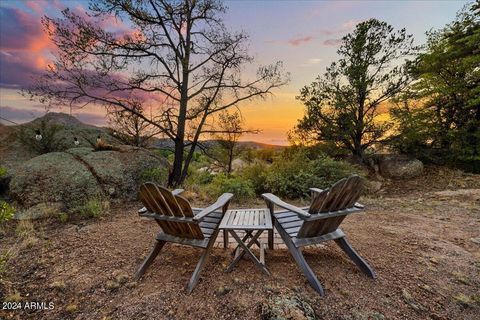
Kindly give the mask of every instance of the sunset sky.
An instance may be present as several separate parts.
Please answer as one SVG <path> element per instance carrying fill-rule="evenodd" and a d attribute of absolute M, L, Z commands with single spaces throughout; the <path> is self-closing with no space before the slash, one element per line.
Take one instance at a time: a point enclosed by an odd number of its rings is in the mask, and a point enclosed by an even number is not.
<path fill-rule="evenodd" d="M 274 92 L 274 96 L 264 101 L 258 101 L 244 105 L 242 111 L 248 127 L 262 130 L 261 134 L 242 137 L 246 140 L 253 140 L 273 144 L 287 144 L 286 132 L 292 128 L 303 113 L 303 107 L 295 98 L 300 88 L 314 80 L 316 76 L 324 72 L 326 66 L 337 59 L 335 52 L 341 37 L 353 29 L 356 23 L 372 18 L 383 20 L 391 24 L 396 28 L 406 28 L 408 33 L 413 34 L 417 44 L 424 43 L 426 30 L 440 28 L 454 19 L 456 12 L 465 5 L 468 1 L 227 1 L 229 9 L 225 19 L 227 26 L 235 30 L 243 29 L 251 35 L 250 53 L 254 55 L 258 64 L 267 64 L 279 60 L 284 62 L 285 69 L 291 73 L 291 80 L 290 84 Z M 32 77 L 41 73 L 49 61 L 53 47 L 41 28 L 40 19 L 43 15 L 57 16 L 65 6 L 83 12 L 89 2 L 81 1 L 39 0 L 35 1 L 3 0 L 0 3 L 0 116 L 15 122 L 29 121 L 45 113 L 45 108 L 37 102 L 31 102 L 17 93 L 20 89 L 32 83 Z M 102 108 L 96 107 L 73 111 L 81 121 L 97 125 L 105 125 L 105 118 Z M 105 27 L 114 29 L 122 26 L 113 24 Z M 65 107 L 59 111 L 70 112 Z"/>

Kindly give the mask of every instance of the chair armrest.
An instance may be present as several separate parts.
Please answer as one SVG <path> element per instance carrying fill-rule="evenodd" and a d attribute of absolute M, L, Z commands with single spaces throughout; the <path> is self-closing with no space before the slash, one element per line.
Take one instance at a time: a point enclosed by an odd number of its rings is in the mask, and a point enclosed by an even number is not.
<path fill-rule="evenodd" d="M 184 189 L 176 189 L 172 191 L 173 196 L 174 195 L 178 195 L 182 193 L 183 191 L 184 193 Z"/>
<path fill-rule="evenodd" d="M 363 209 L 366 207 L 362 204 L 357 202 L 354 204 L 354 207 L 361 209 Z"/>
<path fill-rule="evenodd" d="M 323 189 L 315 188 L 309 188 L 310 191 L 316 193 L 320 193 L 324 191 Z"/>
<path fill-rule="evenodd" d="M 290 210 L 288 210 L 282 209 L 284 210 L 280 210 L 273 212 L 276 214 L 281 213 L 290 212 Z M 302 207 L 298 207 L 302 210 L 306 211 L 311 207 L 309 206 L 306 206 Z"/>
<path fill-rule="evenodd" d="M 267 205 L 272 204 L 277 205 L 277 206 L 297 214 L 303 219 L 310 217 L 311 215 L 307 212 L 293 205 L 287 203 L 283 201 L 279 198 L 273 194 L 269 193 L 265 193 L 261 195 L 265 200 L 267 203 Z"/>
<path fill-rule="evenodd" d="M 225 193 L 219 197 L 215 203 L 206 208 L 205 208 L 198 213 L 193 217 L 193 220 L 198 221 L 200 221 L 209 214 L 219 209 L 220 208 L 225 207 L 225 211 L 227 206 L 228 207 L 229 202 L 233 196 L 233 194 L 231 193 Z"/>

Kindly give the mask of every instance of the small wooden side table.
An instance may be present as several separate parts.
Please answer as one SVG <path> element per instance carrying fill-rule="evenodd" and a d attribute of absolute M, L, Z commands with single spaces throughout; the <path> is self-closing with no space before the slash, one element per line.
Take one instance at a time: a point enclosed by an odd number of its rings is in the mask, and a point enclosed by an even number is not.
<path fill-rule="evenodd" d="M 269 210 L 265 208 L 266 209 L 238 209 L 228 210 L 225 214 L 220 224 L 219 229 L 229 232 L 238 243 L 234 260 L 231 262 L 226 271 L 230 272 L 243 256 L 246 253 L 251 259 L 265 274 L 270 275 L 270 273 L 266 267 L 264 258 L 265 250 L 265 244 L 260 243 L 258 239 L 264 230 L 273 231 L 272 219 Z M 260 259 L 258 259 L 250 249 L 254 243 L 259 246 L 260 252 Z M 241 230 L 245 231 L 245 235 L 242 240 L 236 232 L 236 230 Z"/>

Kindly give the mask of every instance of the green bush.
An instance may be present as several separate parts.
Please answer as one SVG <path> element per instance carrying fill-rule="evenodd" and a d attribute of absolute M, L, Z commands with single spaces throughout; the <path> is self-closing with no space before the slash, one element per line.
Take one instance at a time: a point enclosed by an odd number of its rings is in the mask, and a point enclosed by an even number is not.
<path fill-rule="evenodd" d="M 157 167 L 159 168 L 153 168 L 143 171 L 140 178 L 142 183 L 149 182 L 153 182 L 160 185 L 165 186 L 167 182 L 168 178 L 168 170 L 169 169 L 161 167 L 163 168 Z"/>
<path fill-rule="evenodd" d="M 316 159 L 309 159 L 304 153 L 300 152 L 285 158 L 277 159 L 269 168 L 265 174 L 265 189 L 279 196 L 290 198 L 300 198 L 309 196 L 309 188 L 313 187 L 320 188 L 327 188 L 337 181 L 354 173 L 359 173 L 352 165 L 342 161 L 338 161 L 326 156 L 321 156 Z"/>
<path fill-rule="evenodd" d="M 187 183 L 193 185 L 204 185 L 209 184 L 213 181 L 214 175 L 213 175 L 207 171 L 201 171 L 195 170 L 189 175 Z"/>
<path fill-rule="evenodd" d="M 62 212 L 61 212 L 57 214 L 56 217 L 57 218 L 59 222 L 64 223 L 66 223 L 68 221 L 69 217 L 68 213 Z"/>
<path fill-rule="evenodd" d="M 254 191 L 256 195 L 260 195 L 263 193 L 268 192 L 266 188 L 266 184 L 267 172 L 269 167 L 265 162 L 261 161 L 257 161 L 252 164 L 246 167 L 241 171 L 241 177 L 251 183 L 253 187 Z"/>
<path fill-rule="evenodd" d="M 0 223 L 12 219 L 15 213 L 15 209 L 6 202 L 4 201 L 0 201 Z"/>
<path fill-rule="evenodd" d="M 241 177 L 230 175 L 232 176 L 228 176 L 224 174 L 219 174 L 214 177 L 212 181 L 206 188 L 206 192 L 208 196 L 212 198 L 216 198 L 225 192 L 229 192 L 234 194 L 234 199 L 238 201 L 247 200 L 255 197 L 255 192 L 253 186 L 251 182 Z"/>
<path fill-rule="evenodd" d="M 1 167 L 0 168 L 0 178 L 1 178 L 6 175 L 7 171 L 5 168 Z"/>
<path fill-rule="evenodd" d="M 78 206 L 73 210 L 76 211 L 83 217 L 88 218 L 98 218 L 109 211 L 110 206 L 108 201 L 105 200 L 100 197 L 96 197 L 88 200 L 84 203 Z"/>

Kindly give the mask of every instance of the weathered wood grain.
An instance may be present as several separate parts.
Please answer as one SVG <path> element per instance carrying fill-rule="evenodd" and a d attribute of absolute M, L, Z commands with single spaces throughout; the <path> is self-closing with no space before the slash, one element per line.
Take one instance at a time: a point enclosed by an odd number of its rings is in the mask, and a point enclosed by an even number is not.
<path fill-rule="evenodd" d="M 140 187 L 139 198 L 145 207 L 139 210 L 139 216 L 150 218 L 155 220 L 161 229 L 156 238 L 156 242 L 151 252 L 146 258 L 138 270 L 135 276 L 137 280 L 142 276 L 158 254 L 163 246 L 168 242 L 176 243 L 206 249 L 199 261 L 187 287 L 188 293 L 192 291 L 198 281 L 201 271 L 214 244 L 219 231 L 219 226 L 223 216 L 227 210 L 232 194 L 226 193 L 219 197 L 215 203 L 205 209 L 199 208 L 192 208 L 188 201 L 184 198 L 180 196 L 182 189 L 177 189 L 172 192 L 164 187 L 158 186 L 153 183 L 145 183 Z M 225 247 L 229 244 L 226 241 Z"/>
<path fill-rule="evenodd" d="M 376 276 L 374 271 L 368 264 L 348 243 L 345 235 L 339 227 L 348 214 L 362 211 L 364 207 L 357 202 L 361 194 L 363 187 L 362 179 L 356 174 L 335 183 L 331 188 L 323 190 L 311 187 L 312 197 L 311 205 L 306 213 L 305 208 L 298 208 L 281 200 L 272 194 L 262 194 L 274 219 L 274 225 L 300 268 L 308 280 L 310 284 L 320 295 L 324 294 L 322 286 L 305 260 L 301 252 L 301 247 L 317 244 L 326 241 L 334 240 L 362 271 L 372 278 Z M 273 211 L 275 206 L 285 209 L 277 212 Z"/>

